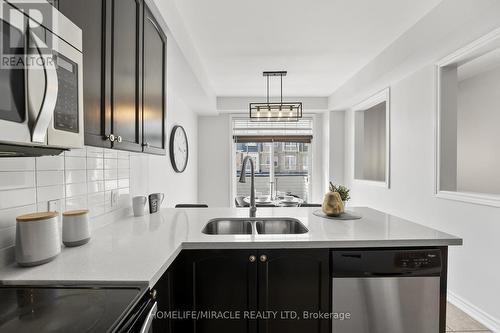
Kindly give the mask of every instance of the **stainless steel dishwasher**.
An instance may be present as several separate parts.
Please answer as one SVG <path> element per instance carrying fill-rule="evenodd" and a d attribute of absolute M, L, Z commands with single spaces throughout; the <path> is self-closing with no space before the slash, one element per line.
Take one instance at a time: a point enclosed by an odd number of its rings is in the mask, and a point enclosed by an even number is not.
<path fill-rule="evenodd" d="M 341 314 L 339 318 L 345 318 L 332 320 L 332 333 L 439 333 L 440 296 L 441 254 L 440 249 L 418 250 L 390 250 L 346 250 L 332 251 L 332 307 L 333 313 Z"/>

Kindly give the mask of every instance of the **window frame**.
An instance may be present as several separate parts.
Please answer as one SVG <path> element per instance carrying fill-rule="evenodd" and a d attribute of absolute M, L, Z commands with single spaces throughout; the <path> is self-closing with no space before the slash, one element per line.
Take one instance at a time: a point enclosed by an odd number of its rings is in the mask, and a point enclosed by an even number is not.
<path fill-rule="evenodd" d="M 441 74 L 443 68 L 455 64 L 459 64 L 478 57 L 493 49 L 500 47 L 500 28 L 498 28 L 485 35 L 445 57 L 436 63 L 435 68 L 436 99 L 435 112 L 435 139 L 434 186 L 434 195 L 438 198 L 489 206 L 500 207 L 500 195 L 481 193 L 441 190 L 440 188 L 441 182 L 441 139 L 442 89 L 442 81 Z"/>
<path fill-rule="evenodd" d="M 353 183 L 363 184 L 382 187 L 390 189 L 390 173 L 391 169 L 390 165 L 391 157 L 390 123 L 391 115 L 390 87 L 387 87 L 351 108 L 352 120 L 352 164 L 352 179 Z M 356 112 L 367 111 L 365 110 L 384 102 L 385 102 L 386 108 L 386 140 L 385 154 L 386 152 L 385 161 L 385 181 L 380 181 L 356 178 L 356 127 L 355 120 Z"/>

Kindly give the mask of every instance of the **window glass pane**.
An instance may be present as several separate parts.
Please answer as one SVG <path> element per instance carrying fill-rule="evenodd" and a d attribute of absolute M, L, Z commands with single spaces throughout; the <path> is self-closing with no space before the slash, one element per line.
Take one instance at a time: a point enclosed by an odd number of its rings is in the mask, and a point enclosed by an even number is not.
<path fill-rule="evenodd" d="M 497 127 L 500 122 L 500 94 L 496 93 L 500 90 L 500 47 L 486 46 L 485 51 L 470 55 L 464 55 L 466 58 L 440 68 L 440 164 L 440 190 L 493 195 L 500 195 L 500 178 L 498 174 L 500 167 L 500 156 L 498 148 L 500 144 L 500 132 Z"/>
<path fill-rule="evenodd" d="M 386 179 L 386 102 L 385 101 L 364 110 L 359 110 L 354 112 L 355 131 L 355 169 L 354 171 L 355 179 L 358 179 L 384 182 Z"/>

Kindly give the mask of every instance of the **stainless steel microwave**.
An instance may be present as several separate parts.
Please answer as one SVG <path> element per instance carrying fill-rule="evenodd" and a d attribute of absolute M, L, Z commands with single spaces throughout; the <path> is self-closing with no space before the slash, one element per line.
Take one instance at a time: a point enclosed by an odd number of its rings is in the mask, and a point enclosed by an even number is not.
<path fill-rule="evenodd" d="M 29 156 L 56 155 L 67 149 L 84 147 L 83 124 L 83 79 L 82 30 L 44 0 L 0 0 L 1 57 L 0 62 L 0 156 Z"/>

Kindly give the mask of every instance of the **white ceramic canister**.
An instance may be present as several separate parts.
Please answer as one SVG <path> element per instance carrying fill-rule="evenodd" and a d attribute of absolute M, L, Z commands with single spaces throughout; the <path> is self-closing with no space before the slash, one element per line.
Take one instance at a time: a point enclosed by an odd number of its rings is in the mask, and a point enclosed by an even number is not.
<path fill-rule="evenodd" d="M 58 223 L 58 212 L 42 212 L 22 215 L 17 217 L 16 230 L 16 244 L 15 248 L 16 260 L 20 266 L 33 266 L 42 264 L 52 260 L 61 252 L 61 247 Z"/>
<path fill-rule="evenodd" d="M 68 247 L 80 246 L 88 242 L 90 239 L 89 211 L 85 209 L 83 210 L 79 210 L 67 211 L 63 213 L 62 236 L 63 244 Z"/>

